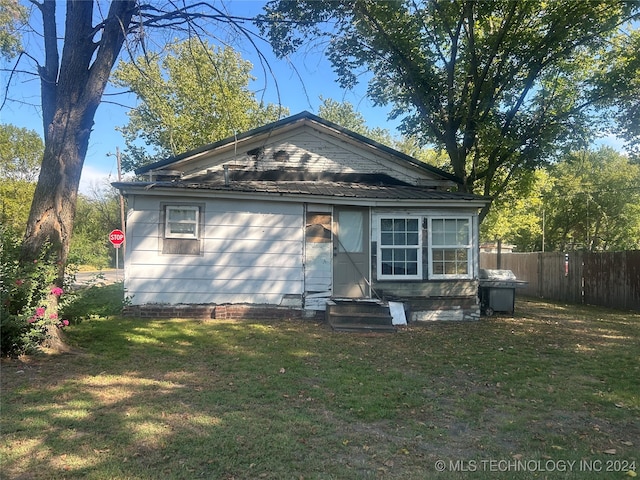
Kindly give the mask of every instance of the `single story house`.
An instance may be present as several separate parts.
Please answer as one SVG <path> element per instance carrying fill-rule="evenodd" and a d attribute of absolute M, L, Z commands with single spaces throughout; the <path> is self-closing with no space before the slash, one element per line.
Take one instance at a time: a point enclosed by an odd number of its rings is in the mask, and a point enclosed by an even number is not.
<path fill-rule="evenodd" d="M 125 289 L 130 301 L 127 312 L 143 316 L 202 316 L 213 318 L 275 314 L 308 317 L 324 311 L 332 299 L 378 299 L 403 302 L 409 321 L 478 319 L 478 211 L 487 203 L 487 198 L 454 191 L 460 180 L 452 175 L 310 113 L 304 112 L 136 170 L 141 180 L 113 183 L 128 199 L 125 266 Z"/>

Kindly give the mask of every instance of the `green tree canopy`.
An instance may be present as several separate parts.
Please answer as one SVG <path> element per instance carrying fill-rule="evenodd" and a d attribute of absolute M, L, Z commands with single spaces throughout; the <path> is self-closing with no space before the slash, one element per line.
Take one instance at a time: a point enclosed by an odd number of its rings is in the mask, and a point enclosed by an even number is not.
<path fill-rule="evenodd" d="M 594 93 L 595 59 L 606 50 L 607 41 L 617 32 L 620 25 L 640 15 L 640 4 L 632 1 L 606 0 L 586 2 L 571 0 L 549 2 L 541 0 L 504 1 L 446 0 L 379 2 L 364 0 L 337 2 L 326 0 L 289 1 L 279 0 L 267 4 L 263 27 L 279 54 L 286 55 L 298 49 L 311 38 L 328 40 L 327 52 L 343 86 L 347 88 L 354 86 L 362 73 L 368 71 L 368 94 L 377 104 L 393 104 L 392 116 L 402 118 L 401 131 L 447 152 L 452 171 L 464 181 L 463 189 L 497 197 L 511 185 L 528 182 L 526 173 L 563 151 L 585 143 L 593 132 L 593 105 L 607 100 L 599 94 L 616 95 L 614 88 Z"/>
<path fill-rule="evenodd" d="M 634 249 L 640 248 L 640 165 L 609 147 L 603 147 L 598 150 L 582 150 L 565 155 L 560 161 L 550 167 L 532 172 L 527 193 L 508 191 L 496 203 L 481 226 L 481 237 L 483 241 L 501 240 L 505 243 L 513 244 L 518 251 L 539 251 L 543 245 L 546 251 L 566 251 L 573 250 L 606 251 Z"/>
<path fill-rule="evenodd" d="M 604 52 L 599 61 L 599 73 L 596 79 L 596 85 L 604 107 L 609 108 L 613 121 L 608 130 L 626 141 L 628 149 L 636 158 L 640 160 L 640 30 L 629 29 L 621 32 L 611 39 L 611 48 Z"/>
<path fill-rule="evenodd" d="M 9 124 L 0 124 L 0 177 L 4 180 L 23 180 L 34 183 L 37 179 L 44 149 L 44 144 L 42 139 L 35 131 L 22 128 Z"/>
<path fill-rule="evenodd" d="M 632 163 L 629 158 L 608 147 L 604 147 L 596 151 L 581 151 L 570 154 L 551 169 L 552 186 L 543 192 L 544 207 L 546 212 L 545 241 L 549 250 L 572 250 L 576 249 L 594 251 L 640 249 L 640 165 Z"/>
<path fill-rule="evenodd" d="M 480 229 L 482 242 L 501 240 L 505 243 L 513 245 L 518 252 L 539 251 L 542 247 L 543 214 L 544 208 L 542 193 L 549 187 L 551 180 L 547 169 L 541 168 L 529 173 L 527 187 L 522 181 L 518 189 L 509 188 L 495 201 L 492 208 L 482 223 Z"/>
<path fill-rule="evenodd" d="M 7 58 L 13 58 L 18 54 L 21 48 L 21 39 L 19 31 L 19 25 L 27 21 L 27 16 L 26 9 L 16 0 L 0 0 L 0 56 Z"/>
<path fill-rule="evenodd" d="M 90 265 L 97 268 L 104 268 L 110 266 L 110 256 L 115 252 L 108 240 L 108 232 L 116 228 L 121 228 L 120 217 L 119 195 L 112 187 L 108 186 L 104 188 L 96 188 L 88 195 L 79 195 L 77 205 L 77 216 L 74 226 L 73 236 L 70 247 L 69 262 L 78 265 Z"/>
<path fill-rule="evenodd" d="M 10 228 L 13 233 L 20 236 L 24 234 L 29 212 L 25 205 L 29 205 L 33 198 L 36 185 L 37 184 L 23 180 L 10 180 L 0 179 L 0 226 Z"/>
<path fill-rule="evenodd" d="M 0 223 L 6 227 L 10 227 L 16 234 L 24 234 L 29 211 L 25 206 L 29 205 L 32 200 L 44 148 L 44 143 L 38 134 L 34 131 L 8 124 L 0 124 Z"/>
<path fill-rule="evenodd" d="M 255 94 L 249 88 L 253 66 L 230 47 L 217 48 L 197 39 L 191 39 L 168 46 L 164 53 L 155 53 L 140 57 L 132 62 L 121 62 L 114 71 L 112 80 L 115 85 L 128 88 L 137 95 L 140 104 L 129 112 L 129 123 L 121 129 L 127 145 L 122 162 L 124 170 L 132 170 L 157 160 L 195 148 L 274 121 L 288 114 L 288 110 L 273 104 L 265 105 L 256 99 Z"/>

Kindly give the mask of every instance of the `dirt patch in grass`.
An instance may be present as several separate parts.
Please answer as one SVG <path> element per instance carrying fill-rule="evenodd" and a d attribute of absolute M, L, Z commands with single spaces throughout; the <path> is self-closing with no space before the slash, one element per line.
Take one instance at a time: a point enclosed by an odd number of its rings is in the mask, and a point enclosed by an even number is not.
<path fill-rule="evenodd" d="M 605 478 L 602 472 L 566 471 L 561 474 L 536 471 L 494 471 L 486 461 L 619 461 L 618 467 L 639 465 L 640 411 L 640 314 L 519 299 L 514 316 L 484 318 L 475 323 L 438 323 L 408 327 L 393 335 L 335 334 L 325 324 L 305 322 L 248 322 L 142 321 L 115 317 L 85 320 L 69 329 L 70 341 L 84 353 L 2 361 L 2 437 L 0 447 L 3 478 L 225 478 L 229 479 L 282 478 Z"/>

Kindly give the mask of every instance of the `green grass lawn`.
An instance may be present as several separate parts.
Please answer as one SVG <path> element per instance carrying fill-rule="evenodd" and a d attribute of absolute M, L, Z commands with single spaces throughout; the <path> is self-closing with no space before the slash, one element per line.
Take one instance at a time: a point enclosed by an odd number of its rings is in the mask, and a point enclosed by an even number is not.
<path fill-rule="evenodd" d="M 394 334 L 333 333 L 326 324 L 303 322 L 143 320 L 94 315 L 67 329 L 68 339 L 80 352 L 2 361 L 0 477 L 18 479 L 60 478 L 107 479 L 292 479 L 559 478 L 628 479 L 640 468 L 640 314 L 518 299 L 515 316 L 495 316 L 472 323 L 437 323 L 409 327 Z M 111 295 L 121 295 L 120 285 L 90 291 L 92 309 Z"/>

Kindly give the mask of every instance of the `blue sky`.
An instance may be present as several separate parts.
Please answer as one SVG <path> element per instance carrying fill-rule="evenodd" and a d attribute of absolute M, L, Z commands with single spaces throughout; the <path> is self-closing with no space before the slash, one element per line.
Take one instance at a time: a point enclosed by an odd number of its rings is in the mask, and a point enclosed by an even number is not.
<path fill-rule="evenodd" d="M 332 67 L 319 49 L 298 53 L 287 61 L 276 59 L 267 43 L 257 43 L 266 57 L 274 75 L 264 73 L 254 48 L 247 43 L 231 45 L 255 66 L 253 74 L 257 79 L 253 84 L 259 99 L 263 94 L 265 102 L 278 103 L 278 88 L 281 102 L 293 114 L 306 110 L 316 114 L 321 103 L 320 97 L 349 102 L 365 117 L 368 126 L 385 128 L 399 136 L 396 130 L 397 122 L 389 122 L 386 117 L 390 108 L 374 107 L 366 95 L 366 82 L 362 83 L 353 91 L 346 91 L 338 86 Z M 89 194 L 94 186 L 104 186 L 107 182 L 117 180 L 117 173 L 115 155 L 116 147 L 124 150 L 124 141 L 116 128 L 127 123 L 127 108 L 108 102 L 112 101 L 129 106 L 135 106 L 135 97 L 131 96 L 107 97 L 98 109 L 81 180 L 81 192 Z M 0 113 L 0 123 L 9 123 L 34 130 L 42 135 L 41 116 L 39 106 L 39 82 L 33 77 L 22 77 L 11 83 L 8 97 L 14 100 L 7 103 Z M 260 11 L 264 2 L 248 0 L 235 0 L 226 3 L 228 9 L 235 15 L 251 17 Z M 621 149 L 621 142 L 614 138 L 606 138 L 599 142 Z M 25 39 L 26 50 L 40 48 L 36 42 Z M 64 15 L 64 4 L 59 3 L 59 14 Z M 115 91 L 109 87 L 108 92 Z M 290 64 L 295 65 L 295 71 Z"/>

